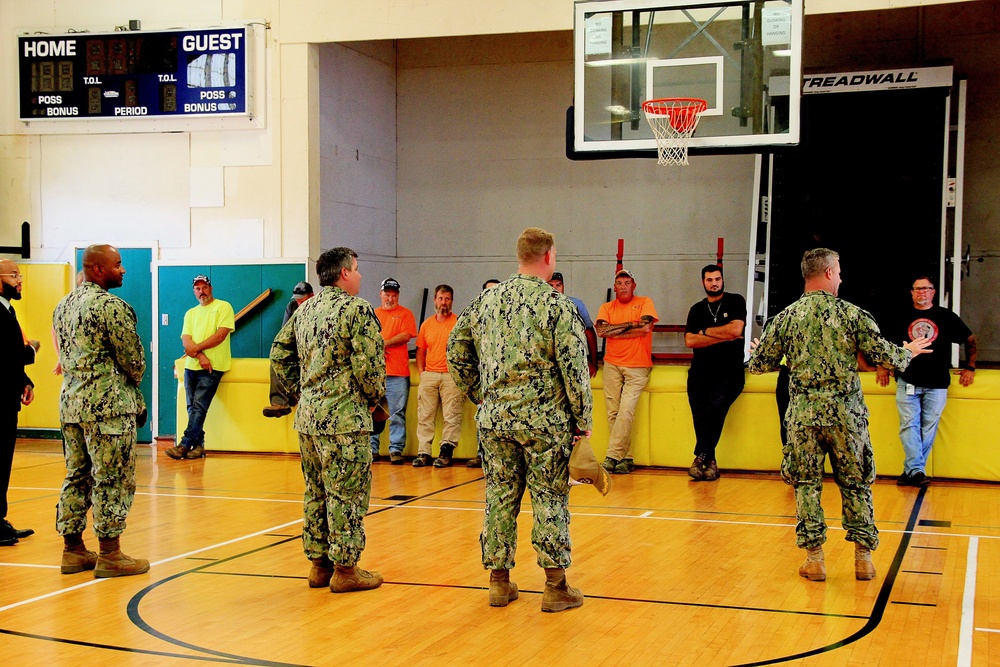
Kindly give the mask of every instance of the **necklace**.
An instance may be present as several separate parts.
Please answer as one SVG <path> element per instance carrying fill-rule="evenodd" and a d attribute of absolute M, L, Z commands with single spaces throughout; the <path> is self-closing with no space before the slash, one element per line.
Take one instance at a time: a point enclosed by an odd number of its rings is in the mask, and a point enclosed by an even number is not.
<path fill-rule="evenodd" d="M 710 314 L 713 319 L 713 323 L 717 323 L 718 315 L 722 305 L 722 300 L 720 299 L 714 312 L 712 310 L 711 306 L 711 302 L 706 300 L 706 304 Z"/>

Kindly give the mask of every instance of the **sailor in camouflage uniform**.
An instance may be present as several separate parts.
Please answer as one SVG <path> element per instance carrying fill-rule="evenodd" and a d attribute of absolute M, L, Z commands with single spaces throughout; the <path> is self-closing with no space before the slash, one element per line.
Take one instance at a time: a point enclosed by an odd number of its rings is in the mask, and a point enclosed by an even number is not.
<path fill-rule="evenodd" d="M 514 567 L 517 536 L 516 522 L 525 488 L 530 491 L 533 517 L 532 543 L 537 553 L 537 563 L 547 572 L 541 610 L 553 612 L 583 605 L 583 593 L 567 584 L 565 570 L 571 563 L 568 460 L 577 435 L 589 434 L 592 426 L 592 399 L 583 322 L 573 302 L 547 285 L 555 266 L 556 250 L 552 235 L 538 228 L 528 228 L 517 241 L 518 272 L 493 289 L 483 291 L 459 317 L 446 349 L 449 369 L 458 386 L 478 406 L 477 419 L 486 483 L 486 506 L 481 543 L 484 568 L 491 570 L 489 604 L 502 607 L 518 597 L 517 585 L 509 581 L 509 570 Z"/>
<path fill-rule="evenodd" d="M 65 544 L 60 572 L 67 574 L 93 569 L 96 578 L 141 574 L 149 570 L 148 560 L 130 558 L 121 552 L 119 543 L 134 496 L 136 428 L 145 422 L 146 408 L 139 386 L 145 370 L 144 347 L 136 331 L 136 314 L 126 302 L 106 291 L 121 286 L 125 273 L 118 250 L 108 245 L 92 245 L 82 254 L 86 282 L 59 301 L 52 318 L 63 377 L 60 405 L 66 473 L 57 508 L 56 527 Z M 94 530 L 100 543 L 100 556 L 86 549 L 82 538 L 87 512 L 92 506 Z"/>
<path fill-rule="evenodd" d="M 303 539 L 304 551 L 313 564 L 308 580 L 310 588 L 329 587 L 334 593 L 377 588 L 384 581 L 381 574 L 356 567 L 365 546 L 364 517 L 369 509 L 372 457 L 369 440 L 373 425 L 371 411 L 385 393 L 384 345 L 377 316 L 369 303 L 357 297 L 361 279 L 355 251 L 341 247 L 325 251 L 315 265 L 323 290 L 300 306 L 274 339 L 270 355 L 272 370 L 289 396 L 299 400 L 294 426 L 299 433 L 302 469 L 305 482 Z"/>
<path fill-rule="evenodd" d="M 868 432 L 868 411 L 863 399 L 858 371 L 859 352 L 876 365 L 903 370 L 914 355 L 922 353 L 928 341 L 914 342 L 899 348 L 886 341 L 869 313 L 836 297 L 841 283 L 839 254 L 822 247 L 805 253 L 801 265 L 805 286 L 805 295 L 770 320 L 760 340 L 754 342 L 748 370 L 756 374 L 776 370 L 784 357 L 790 372 L 790 402 L 785 415 L 789 439 L 783 450 L 781 477 L 795 489 L 797 546 L 808 550 L 807 560 L 799 569 L 799 574 L 814 581 L 825 581 L 826 575 L 822 546 L 826 540 L 826 525 L 820 500 L 825 456 L 829 455 L 834 478 L 841 492 L 843 520 L 847 540 L 855 543 L 855 572 L 857 580 L 871 580 L 875 574 L 870 551 L 878 547 L 878 532 L 875 525 L 870 485 L 875 477 L 874 459 Z"/>

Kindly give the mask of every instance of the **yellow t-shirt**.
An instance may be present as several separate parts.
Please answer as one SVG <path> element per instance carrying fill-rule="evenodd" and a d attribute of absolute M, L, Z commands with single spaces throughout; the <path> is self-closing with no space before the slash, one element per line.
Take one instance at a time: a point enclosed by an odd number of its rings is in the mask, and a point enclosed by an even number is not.
<path fill-rule="evenodd" d="M 232 332 L 235 328 L 233 307 L 227 302 L 219 299 L 215 299 L 207 305 L 199 305 L 189 310 L 185 313 L 181 337 L 188 334 L 195 343 L 200 343 L 215 334 L 219 328 L 227 328 Z M 231 335 L 227 335 L 223 342 L 213 348 L 203 350 L 205 354 L 211 362 L 213 370 L 225 372 L 231 370 L 232 360 L 230 344 Z M 203 370 L 196 358 L 186 357 L 185 368 L 193 370 Z"/>

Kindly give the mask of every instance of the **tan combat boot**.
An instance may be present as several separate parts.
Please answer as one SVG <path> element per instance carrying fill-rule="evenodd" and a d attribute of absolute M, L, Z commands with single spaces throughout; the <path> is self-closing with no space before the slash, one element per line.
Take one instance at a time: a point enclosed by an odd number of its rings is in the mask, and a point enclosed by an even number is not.
<path fill-rule="evenodd" d="M 557 612 L 582 606 L 584 597 L 581 591 L 568 585 L 564 568 L 545 568 L 546 579 L 541 608 L 543 612 Z"/>
<path fill-rule="evenodd" d="M 336 593 L 367 590 L 378 588 L 383 582 L 383 576 L 377 572 L 369 572 L 356 566 L 347 566 L 335 565 L 330 584 L 330 591 Z"/>
<path fill-rule="evenodd" d="M 872 559 L 870 549 L 855 542 L 855 571 L 856 579 L 864 581 L 871 580 L 875 577 L 876 571 Z"/>
<path fill-rule="evenodd" d="M 826 577 L 826 571 L 822 546 L 807 549 L 807 558 L 798 571 L 801 576 L 807 578 L 812 581 L 825 581 Z"/>
<path fill-rule="evenodd" d="M 311 559 L 312 565 L 308 578 L 308 586 L 311 588 L 323 588 L 329 586 L 334 570 L 334 565 L 325 555 L 324 557 Z"/>
<path fill-rule="evenodd" d="M 120 549 L 119 537 L 103 539 L 99 537 L 100 553 L 97 559 L 94 574 L 95 578 L 102 578 L 137 575 L 147 572 L 150 566 L 147 559 L 135 559 L 123 553 Z"/>
<path fill-rule="evenodd" d="M 94 569 L 98 558 L 97 553 L 87 550 L 81 534 L 64 535 L 64 550 L 62 555 L 61 568 L 61 574 L 71 574 Z"/>
<path fill-rule="evenodd" d="M 508 606 L 509 602 L 518 599 L 518 589 L 516 583 L 510 582 L 509 577 L 509 570 L 506 569 L 490 570 L 489 606 L 500 607 Z"/>

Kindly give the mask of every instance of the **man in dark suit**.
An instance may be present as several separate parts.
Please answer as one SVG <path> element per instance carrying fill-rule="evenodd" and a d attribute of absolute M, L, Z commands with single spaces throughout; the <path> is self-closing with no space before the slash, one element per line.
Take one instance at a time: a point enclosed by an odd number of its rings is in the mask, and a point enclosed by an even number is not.
<path fill-rule="evenodd" d="M 34 531 L 30 529 L 17 530 L 7 520 L 7 492 L 9 484 L 16 438 L 18 415 L 22 404 L 27 405 L 34 401 L 33 385 L 24 370 L 25 366 L 34 362 L 35 353 L 40 346 L 37 340 L 29 341 L 25 339 L 10 301 L 20 300 L 23 278 L 16 263 L 8 259 L 0 259 L 0 361 L 0 484 L 3 492 L 0 499 L 0 546 L 13 546 L 22 538 L 32 535 Z"/>

